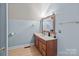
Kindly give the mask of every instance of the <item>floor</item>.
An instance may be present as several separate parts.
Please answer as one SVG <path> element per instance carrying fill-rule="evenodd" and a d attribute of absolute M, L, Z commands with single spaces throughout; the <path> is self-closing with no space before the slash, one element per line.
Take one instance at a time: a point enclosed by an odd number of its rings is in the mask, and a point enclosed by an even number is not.
<path fill-rule="evenodd" d="M 11 50 L 9 50 L 9 56 L 41 56 L 40 52 L 39 52 L 35 46 L 30 46 L 32 47 L 24 48 L 25 47 L 18 48 Z"/>

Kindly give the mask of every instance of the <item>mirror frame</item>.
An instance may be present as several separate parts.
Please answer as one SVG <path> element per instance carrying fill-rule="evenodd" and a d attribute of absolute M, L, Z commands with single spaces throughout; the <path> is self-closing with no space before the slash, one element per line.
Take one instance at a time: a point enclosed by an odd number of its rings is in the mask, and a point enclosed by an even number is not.
<path fill-rule="evenodd" d="M 41 31 L 43 34 L 43 20 L 48 19 L 46 18 L 51 18 L 52 21 L 53 19 L 53 28 L 54 32 L 53 30 L 54 35 L 56 35 L 55 28 L 55 20 L 56 16 L 54 12 L 53 14 L 46 17 L 42 18 L 40 22 L 42 26 L 41 27 L 42 30 Z"/>

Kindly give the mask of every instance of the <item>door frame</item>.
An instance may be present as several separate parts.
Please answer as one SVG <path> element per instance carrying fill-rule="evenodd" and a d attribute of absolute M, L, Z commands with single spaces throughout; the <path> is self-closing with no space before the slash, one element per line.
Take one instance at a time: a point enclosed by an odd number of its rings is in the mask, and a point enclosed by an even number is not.
<path fill-rule="evenodd" d="M 6 56 L 8 56 L 8 3 L 6 3 Z"/>

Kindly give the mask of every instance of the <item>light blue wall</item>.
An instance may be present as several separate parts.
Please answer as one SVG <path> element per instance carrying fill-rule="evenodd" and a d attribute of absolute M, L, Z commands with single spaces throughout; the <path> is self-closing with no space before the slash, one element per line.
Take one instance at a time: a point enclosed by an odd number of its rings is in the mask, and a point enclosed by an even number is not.
<path fill-rule="evenodd" d="M 10 47 L 26 44 L 33 43 L 34 43 L 33 34 L 33 33 L 38 32 L 39 32 L 39 25 L 40 21 L 38 20 L 21 20 L 15 19 L 17 20 L 9 20 L 8 24 L 9 26 L 9 33 L 13 33 L 11 32 L 15 33 L 14 36 L 10 36 L 9 39 L 9 44 L 8 42 L 9 46 Z"/>
<path fill-rule="evenodd" d="M 79 21 L 79 4 L 51 4 L 49 8 L 49 10 L 53 10 L 52 9 L 54 10 L 55 8 L 56 18 L 56 30 L 58 42 L 58 55 L 79 55 L 79 46 L 78 48 L 79 42 L 79 32 L 78 34 L 79 30 L 79 22 L 78 24 L 74 23 L 66 23 L 65 25 L 65 23 L 61 25 L 60 24 L 60 23 L 67 22 L 72 22 Z M 61 31 L 61 33 L 58 32 Z"/>

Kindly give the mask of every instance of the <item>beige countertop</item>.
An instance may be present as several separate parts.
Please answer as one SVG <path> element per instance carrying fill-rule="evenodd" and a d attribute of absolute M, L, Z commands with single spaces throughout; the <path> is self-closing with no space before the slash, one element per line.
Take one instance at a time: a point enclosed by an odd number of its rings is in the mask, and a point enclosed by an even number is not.
<path fill-rule="evenodd" d="M 41 33 L 34 33 L 35 35 L 45 40 L 46 41 L 51 40 L 55 40 L 57 39 L 52 36 L 48 36 Z"/>

